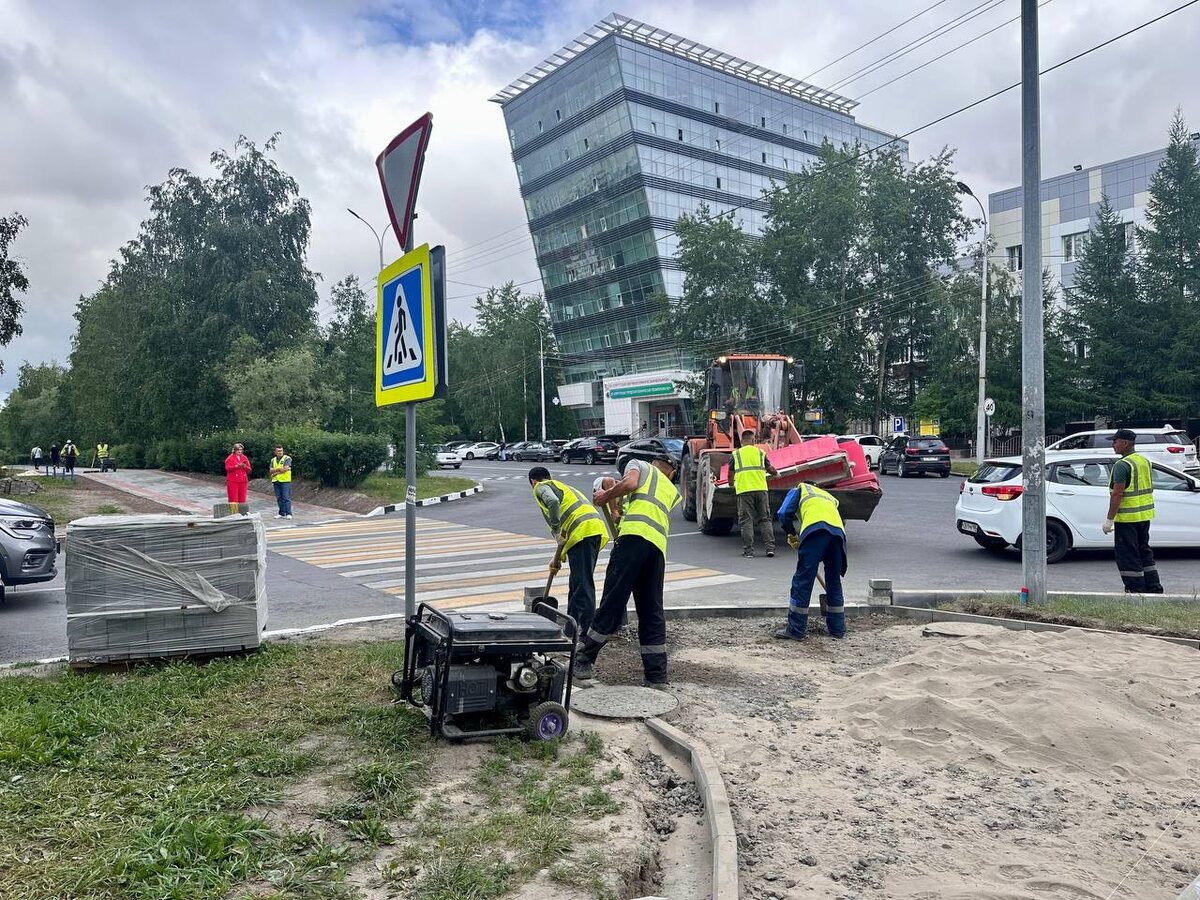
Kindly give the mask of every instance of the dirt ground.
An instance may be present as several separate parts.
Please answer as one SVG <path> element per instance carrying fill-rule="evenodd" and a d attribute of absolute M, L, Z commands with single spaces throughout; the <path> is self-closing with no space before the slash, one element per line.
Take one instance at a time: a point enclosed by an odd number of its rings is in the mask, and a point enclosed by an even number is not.
<path fill-rule="evenodd" d="M 1195 651 L 1143 637 L 1017 632 L 996 629 L 971 637 L 924 636 L 924 626 L 854 619 L 847 641 L 812 635 L 801 645 L 772 640 L 773 623 L 724 619 L 671 624 L 672 685 L 681 700 L 679 711 L 665 718 L 708 742 L 724 774 L 738 830 L 743 898 L 841 898 L 1035 900 L 1090 898 L 1174 898 L 1200 871 L 1200 706 Z M 618 681 L 639 678 L 636 644 L 618 643 L 600 657 L 597 677 Z"/>
<path fill-rule="evenodd" d="M 176 511 L 157 503 L 117 490 L 112 489 L 91 480 L 77 477 L 73 483 L 68 480 L 57 481 L 51 480 L 36 493 L 15 495 L 11 499 L 30 503 L 45 509 L 53 515 L 57 525 L 62 526 L 74 519 L 99 513 L 170 513 Z"/>
<path fill-rule="evenodd" d="M 1200 872 L 1200 698 L 1195 651 L 1149 638 L 1123 635 L 1042 634 L 983 627 L 959 637 L 926 635 L 926 627 L 876 617 L 851 620 L 848 639 L 837 642 L 816 630 L 801 644 L 772 640 L 776 622 L 764 620 L 705 620 L 669 623 L 672 689 L 680 708 L 662 717 L 707 742 L 723 772 L 739 837 L 742 896 L 749 899 L 832 898 L 847 900 L 1173 900 Z M 691 878 L 708 857 L 680 860 L 682 848 L 703 840 L 685 805 L 674 803 L 671 829 L 690 829 L 674 841 L 659 833 L 657 894 L 673 900 L 697 900 Z M 611 641 L 596 665 L 597 678 L 606 683 L 642 683 L 636 637 L 627 635 Z M 605 726 L 606 747 L 646 773 L 644 726 Z M 653 811 L 657 779 L 642 774 L 638 807 Z M 623 821 L 643 846 L 644 834 L 630 823 L 654 819 L 646 812 Z M 576 715 L 572 728 L 593 728 L 596 721 Z M 609 859 L 621 860 L 624 846 L 613 846 Z M 349 628 L 337 639 L 355 639 Z"/>

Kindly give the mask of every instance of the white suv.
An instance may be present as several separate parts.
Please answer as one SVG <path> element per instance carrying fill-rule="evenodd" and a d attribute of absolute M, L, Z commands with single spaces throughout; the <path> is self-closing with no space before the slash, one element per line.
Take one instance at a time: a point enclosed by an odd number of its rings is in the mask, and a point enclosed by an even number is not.
<path fill-rule="evenodd" d="M 1167 425 L 1157 428 L 1132 428 L 1136 435 L 1135 445 L 1137 452 L 1149 460 L 1195 475 L 1200 475 L 1200 461 L 1195 447 L 1186 433 Z M 1111 440 L 1117 429 L 1108 429 L 1082 432 L 1068 436 L 1046 447 L 1046 451 L 1066 451 L 1103 456 L 1113 455 Z"/>
<path fill-rule="evenodd" d="M 857 441 L 862 447 L 867 460 L 869 469 L 878 469 L 880 456 L 885 446 L 885 439 L 873 434 L 852 434 L 838 436 L 837 441 L 841 442 L 851 440 Z"/>
<path fill-rule="evenodd" d="M 1104 455 L 1085 452 L 1047 452 L 1045 489 L 1046 503 L 1047 563 L 1057 563 L 1073 548 L 1113 548 L 1113 537 L 1101 531 L 1107 514 L 1110 471 L 1119 457 L 1111 451 Z M 985 549 L 999 551 L 1010 545 L 1019 546 L 1022 530 L 1022 460 L 1019 456 L 987 460 L 974 475 L 962 483 L 955 510 L 957 531 L 971 537 Z M 1154 547 L 1200 547 L 1200 480 L 1156 462 L 1152 463 L 1155 516 L 1151 523 L 1151 542 Z"/>

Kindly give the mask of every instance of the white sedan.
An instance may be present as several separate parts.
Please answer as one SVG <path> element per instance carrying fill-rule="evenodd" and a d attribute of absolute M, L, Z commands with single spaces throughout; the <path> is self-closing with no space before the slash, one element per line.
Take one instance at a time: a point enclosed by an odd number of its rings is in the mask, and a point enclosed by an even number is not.
<path fill-rule="evenodd" d="M 1102 532 L 1108 509 L 1110 473 L 1119 456 L 1112 454 L 1103 457 L 1062 451 L 1046 453 L 1047 563 L 1057 563 L 1073 548 L 1113 548 L 1113 537 Z M 973 537 L 980 546 L 993 551 L 1020 544 L 1022 523 L 1022 461 L 1019 456 L 989 460 L 961 485 L 955 513 L 959 532 Z M 1155 516 L 1151 524 L 1151 544 L 1155 547 L 1200 547 L 1200 480 L 1155 462 L 1152 466 Z"/>
<path fill-rule="evenodd" d="M 436 466 L 439 468 L 460 468 L 462 464 L 462 459 L 459 452 L 456 450 L 443 447 L 438 450 L 436 454 Z"/>

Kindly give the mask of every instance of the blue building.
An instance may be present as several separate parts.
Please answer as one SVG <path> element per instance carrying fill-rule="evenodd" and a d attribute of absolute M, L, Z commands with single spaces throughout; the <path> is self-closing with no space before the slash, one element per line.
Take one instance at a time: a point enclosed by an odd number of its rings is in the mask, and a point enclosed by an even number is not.
<path fill-rule="evenodd" d="M 584 432 L 677 432 L 687 424 L 688 404 L 676 385 L 697 368 L 691 354 L 658 329 L 659 297 L 679 298 L 683 290 L 674 229 L 679 216 L 706 204 L 714 214 L 733 209 L 749 234 L 761 234 L 766 203 L 762 192 L 811 163 L 822 142 L 875 147 L 894 139 L 891 135 L 859 125 L 851 114 L 853 100 L 615 13 L 491 97 L 503 111 L 542 281 L 568 384 L 559 391 L 563 403 L 578 410 Z"/>

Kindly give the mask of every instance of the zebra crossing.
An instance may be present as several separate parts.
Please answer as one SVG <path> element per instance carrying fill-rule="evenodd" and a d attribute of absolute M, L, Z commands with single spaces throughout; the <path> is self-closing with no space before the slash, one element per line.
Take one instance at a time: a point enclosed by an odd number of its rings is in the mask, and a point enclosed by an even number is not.
<path fill-rule="evenodd" d="M 420 517 L 417 521 L 417 600 L 444 609 L 469 609 L 482 607 L 504 611 L 521 609 L 525 587 L 544 586 L 555 544 L 553 539 Z M 338 574 L 363 586 L 403 597 L 405 528 L 402 517 L 389 518 L 351 520 L 269 531 L 267 544 L 270 550 Z M 667 561 L 664 591 L 670 597 L 694 589 L 748 581 L 753 579 L 711 568 Z M 601 552 L 595 575 L 598 589 L 602 583 L 612 544 Z M 565 599 L 569 569 L 566 565 L 556 578 L 555 595 Z"/>
<path fill-rule="evenodd" d="M 477 474 L 472 472 L 471 477 L 480 482 L 527 481 L 528 477 L 525 472 L 510 474 Z M 593 478 L 604 475 L 615 475 L 614 470 L 608 470 L 551 472 L 556 477 L 568 477 Z"/>

